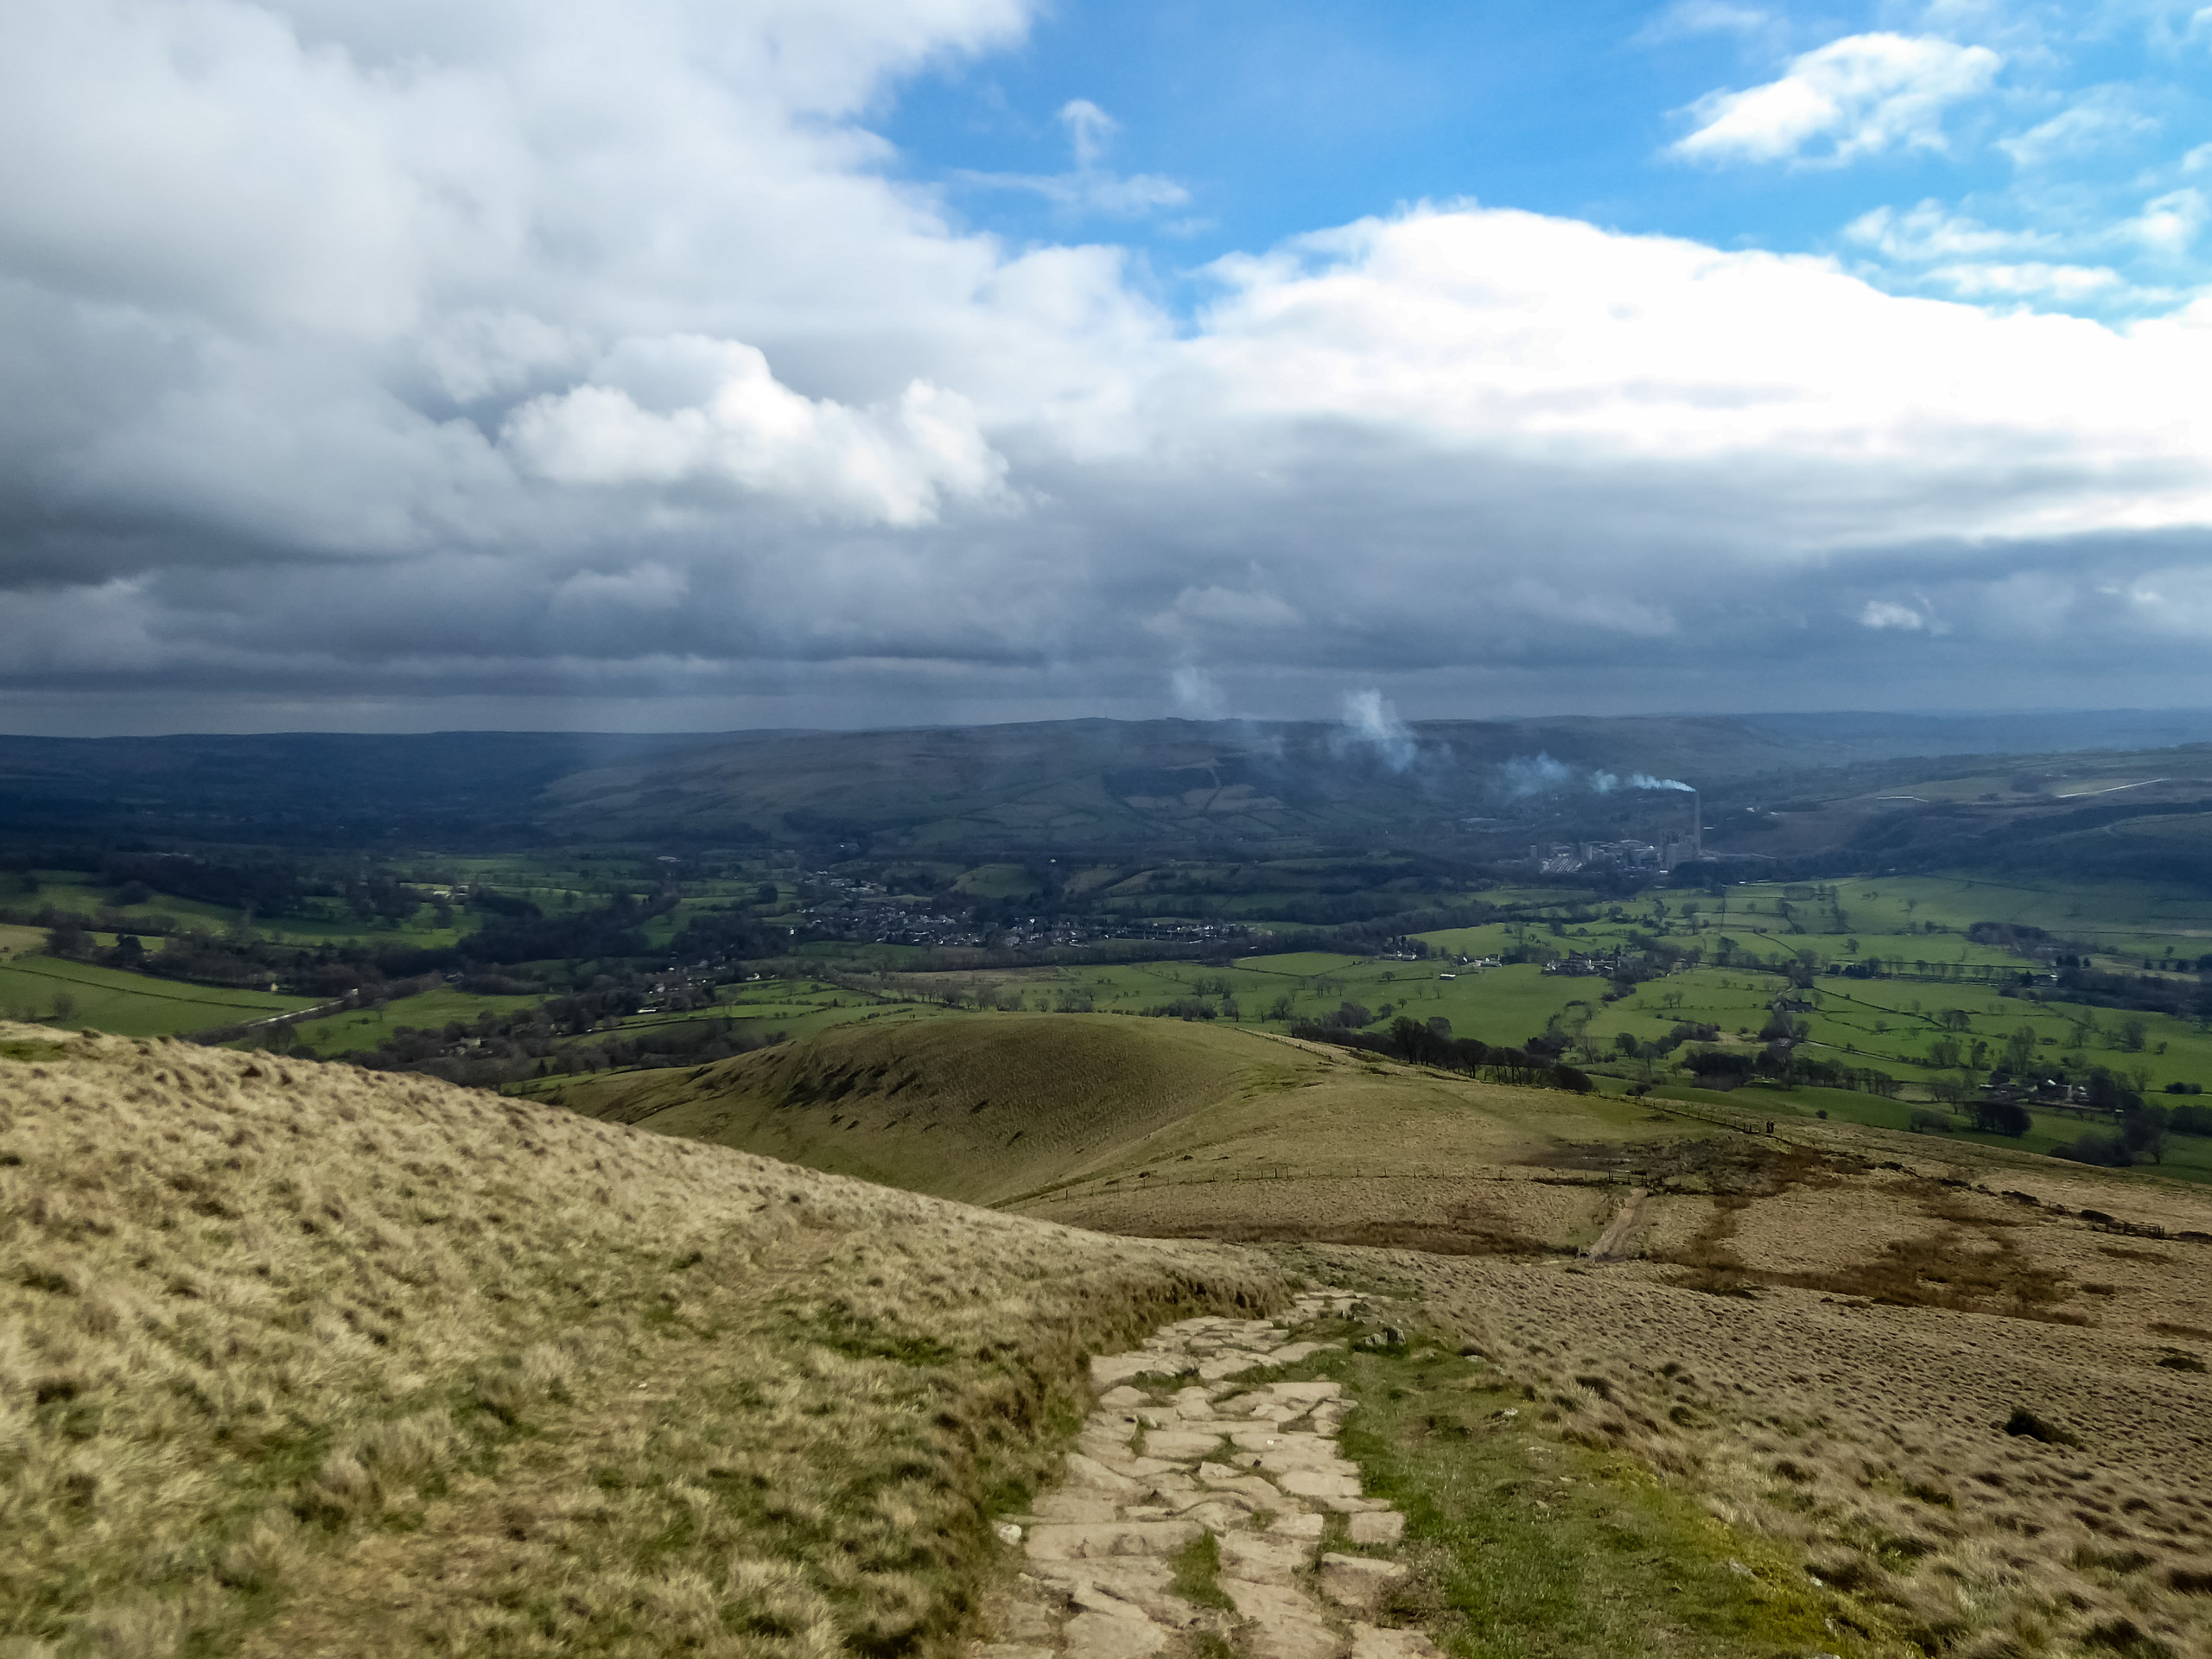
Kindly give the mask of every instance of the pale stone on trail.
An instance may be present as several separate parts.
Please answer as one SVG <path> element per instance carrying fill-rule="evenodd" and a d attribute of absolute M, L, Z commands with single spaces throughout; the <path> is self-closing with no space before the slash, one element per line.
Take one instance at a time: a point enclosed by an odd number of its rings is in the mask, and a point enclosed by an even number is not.
<path fill-rule="evenodd" d="M 1264 1465 L 1274 1467 L 1306 1466 L 1340 1470 L 1350 1465 L 1340 1458 L 1336 1441 L 1317 1434 L 1296 1432 L 1281 1432 L 1266 1439 L 1259 1447 Z"/>
<path fill-rule="evenodd" d="M 1297 1572 L 1312 1562 L 1312 1546 L 1301 1540 L 1269 1534 L 1233 1533 L 1220 1537 L 1220 1576 L 1262 1583 L 1293 1585 Z"/>
<path fill-rule="evenodd" d="M 1242 1506 L 1247 1501 L 1236 1497 L 1234 1503 L 1224 1502 L 1216 1496 L 1182 1510 L 1183 1516 L 1198 1522 L 1210 1532 L 1224 1534 L 1238 1529 L 1249 1519 L 1249 1510 Z"/>
<path fill-rule="evenodd" d="M 1261 1476 L 1248 1473 L 1240 1475 L 1233 1471 L 1224 1476 L 1207 1477 L 1207 1484 L 1217 1492 L 1237 1494 L 1250 1499 L 1261 1507 L 1274 1510 L 1296 1510 L 1303 1507 L 1296 1500 L 1289 1498 L 1278 1488 Z M 1204 1465 L 1218 1469 L 1222 1465 Z"/>
<path fill-rule="evenodd" d="M 1253 1659 L 1338 1659 L 1344 1646 L 1324 1621 L 1316 1605 L 1295 1589 L 1224 1578 L 1222 1584 L 1242 1617 L 1253 1622 L 1239 1633 L 1239 1646 Z"/>
<path fill-rule="evenodd" d="M 1173 1554 L 1202 1535 L 1203 1529 L 1197 1522 L 1179 1519 L 1072 1524 L 1045 1524 L 1032 1529 L 1026 1543 L 1029 1555 L 1038 1560 L 1090 1559 L 1094 1557 Z"/>
<path fill-rule="evenodd" d="M 977 1659 L 1053 1659 L 1052 1650 L 1048 1648 L 1008 1643 L 984 1643 L 977 1646 L 975 1651 Z"/>
<path fill-rule="evenodd" d="M 1319 1513 L 1279 1514 L 1271 1523 L 1268 1530 L 1271 1535 L 1281 1535 L 1308 1540 L 1319 1540 L 1324 1532 L 1325 1518 Z"/>
<path fill-rule="evenodd" d="M 1360 1484 L 1357 1476 L 1349 1476 L 1298 1467 L 1281 1475 L 1281 1489 L 1292 1496 L 1321 1499 L 1357 1497 L 1360 1496 Z"/>
<path fill-rule="evenodd" d="M 1179 1465 L 1168 1461 L 1126 1454 L 1096 1458 L 1101 1465 L 1111 1472 L 1120 1474 L 1141 1484 L 1152 1478 L 1179 1471 Z"/>
<path fill-rule="evenodd" d="M 1198 1467 L 1198 1478 L 1207 1482 L 1224 1482 L 1238 1478 L 1238 1471 L 1231 1465 L 1214 1461 L 1202 1461 Z"/>
<path fill-rule="evenodd" d="M 1123 1408 L 1144 1405 L 1148 1397 L 1138 1389 L 1126 1385 L 1115 1388 L 1101 1396 L 1100 1405 L 1113 1408 Z"/>
<path fill-rule="evenodd" d="M 1031 1563 L 1029 1575 L 1058 1590 L 1077 1609 L 1126 1618 L 1151 1618 L 1173 1628 L 1181 1628 L 1198 1618 L 1198 1610 L 1173 1592 L 1171 1566 L 1160 1557 L 1121 1557 L 1093 1560 Z"/>
<path fill-rule="evenodd" d="M 1160 1430 L 1147 1433 L 1144 1444 L 1146 1457 L 1182 1461 L 1193 1460 L 1208 1456 L 1218 1447 L 1222 1437 L 1217 1433 L 1185 1430 Z"/>
<path fill-rule="evenodd" d="M 1220 1356 L 1206 1361 L 1197 1369 L 1201 1380 L 1216 1381 L 1241 1375 L 1264 1366 L 1268 1362 L 1264 1355 L 1239 1352 Z"/>
<path fill-rule="evenodd" d="M 1326 1449 L 1318 1452 L 1308 1447 L 1275 1447 L 1259 1454 L 1259 1466 L 1268 1473 L 1284 1478 L 1296 1471 L 1356 1479 L 1358 1472 L 1357 1465 L 1333 1456 Z"/>
<path fill-rule="evenodd" d="M 1348 1535 L 1351 1542 L 1363 1545 L 1390 1545 L 1400 1541 L 1405 1528 L 1405 1516 L 1393 1511 L 1377 1510 L 1351 1516 L 1348 1523 Z"/>
<path fill-rule="evenodd" d="M 1277 1424 L 1268 1421 L 1255 1421 L 1234 1426 L 1228 1431 L 1228 1438 L 1240 1448 L 1256 1451 L 1282 1444 L 1289 1434 Z"/>
<path fill-rule="evenodd" d="M 1070 1621 L 1066 1628 L 1066 1659 L 1150 1659 L 1167 1646 L 1168 1632 L 1144 1618 L 1126 1618 L 1086 1611 Z"/>
<path fill-rule="evenodd" d="M 1410 1569 L 1398 1563 L 1331 1554 L 1321 1558 L 1320 1583 L 1325 1595 L 1352 1612 L 1371 1611 L 1396 1585 L 1408 1578 Z"/>
<path fill-rule="evenodd" d="M 1352 1627 L 1351 1659 L 1437 1659 L 1438 1650 L 1426 1636 L 1418 1630 L 1384 1629 L 1355 1622 Z"/>
<path fill-rule="evenodd" d="M 1298 1382 L 1279 1382 L 1268 1385 L 1268 1391 L 1278 1398 L 1316 1402 L 1335 1398 L 1342 1394 L 1342 1384 L 1331 1379 Z"/>
<path fill-rule="evenodd" d="M 1027 1509 L 1039 1520 L 1058 1520 L 1062 1522 L 1088 1522 L 1091 1520 L 1113 1520 L 1115 1510 L 1113 1497 L 1103 1497 L 1079 1491 L 1050 1491 Z"/>
<path fill-rule="evenodd" d="M 1076 1451 L 1067 1455 L 1065 1464 L 1071 1484 L 1081 1488 L 1091 1488 L 1101 1491 L 1136 1497 L 1142 1490 L 1138 1482 L 1111 1471 L 1093 1459 Z"/>
<path fill-rule="evenodd" d="M 1109 1389 L 1142 1376 L 1175 1376 L 1190 1374 L 1198 1369 L 1196 1363 L 1185 1355 L 1147 1352 L 1133 1353 L 1095 1357 L 1091 1363 L 1093 1385 Z"/>

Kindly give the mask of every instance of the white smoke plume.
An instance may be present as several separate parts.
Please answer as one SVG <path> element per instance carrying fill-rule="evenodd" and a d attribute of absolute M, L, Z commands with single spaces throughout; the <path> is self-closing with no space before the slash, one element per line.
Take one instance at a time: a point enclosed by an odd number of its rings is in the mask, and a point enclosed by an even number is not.
<path fill-rule="evenodd" d="M 1338 753 L 1353 746 L 1370 747 L 1390 770 L 1402 772 L 1412 766 L 1419 753 L 1417 741 L 1390 703 L 1376 689 L 1345 694 L 1342 731 L 1332 739 L 1332 748 Z"/>
<path fill-rule="evenodd" d="M 1695 792 L 1693 786 L 1682 781 L 1670 779 L 1661 779 L 1642 772 L 1632 773 L 1628 782 L 1629 787 L 1640 790 L 1657 790 Z"/>
<path fill-rule="evenodd" d="M 1176 668 L 1170 676 L 1170 690 L 1177 714 L 1185 718 L 1205 721 L 1221 719 L 1225 709 L 1225 700 L 1217 680 L 1203 668 L 1188 664 Z"/>
<path fill-rule="evenodd" d="M 1573 776 L 1570 767 L 1541 752 L 1535 757 L 1517 756 L 1503 763 L 1501 770 L 1509 796 L 1518 799 L 1558 788 Z"/>

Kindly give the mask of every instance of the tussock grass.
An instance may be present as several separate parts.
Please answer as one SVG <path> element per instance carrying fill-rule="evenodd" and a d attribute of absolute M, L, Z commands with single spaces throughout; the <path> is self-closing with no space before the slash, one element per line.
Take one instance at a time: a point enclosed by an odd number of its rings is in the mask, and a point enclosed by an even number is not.
<path fill-rule="evenodd" d="M 1468 1260 L 1313 1249 L 1285 1253 L 1286 1264 L 1419 1299 L 1424 1320 L 1484 1357 L 1459 1362 L 1476 1395 L 1496 1398 L 1545 1431 L 1601 1458 L 1630 1458 L 1717 1521 L 1803 1564 L 1808 1588 L 1846 1591 L 1862 1606 L 1858 1637 L 1976 1658 L 2119 1651 L 2173 1659 L 2212 1651 L 2212 1396 L 2201 1376 L 2156 1368 L 2153 1348 L 2138 1334 L 1962 1310 L 1938 1300 L 1892 1307 L 1751 1280 L 1738 1297 L 1682 1285 L 1672 1268 Z M 1421 1444 L 1453 1456 L 1461 1427 L 1481 1441 L 1486 1422 L 1436 1414 Z M 1393 1421 L 1391 1404 L 1371 1398 L 1347 1428 L 1347 1448 L 1370 1456 L 1353 1437 Z M 1396 1477 L 1418 1484 L 1439 1478 L 1415 1461 Z"/>
<path fill-rule="evenodd" d="M 925 1656 L 944 1651 L 968 1614 L 995 1507 L 1019 1503 L 1086 1396 L 1083 1358 L 1192 1311 L 1271 1306 L 1275 1280 L 1236 1251 L 1103 1238 L 879 1188 L 407 1076 L 18 1027 L 0 1028 L 0 1651 L 13 1659 L 219 1654 Z"/>
<path fill-rule="evenodd" d="M 1811 1581 L 1792 1552 L 1719 1522 L 1681 1486 L 1657 1481 L 1632 1458 L 1563 1440 L 1540 1422 L 1525 1391 L 1492 1368 L 1448 1357 L 1418 1341 L 1392 1351 L 1361 1351 L 1324 1363 L 1362 1402 L 1344 1429 L 1344 1452 L 1359 1462 L 1369 1490 L 1401 1507 L 1409 1521 L 1403 1555 L 1417 1573 L 1390 1611 L 1421 1623 L 1456 1651 L 1490 1659 L 1606 1659 L 1623 1653 L 1720 1658 L 1827 1651 L 1850 1659 L 1910 1651 L 1844 1595 Z"/>

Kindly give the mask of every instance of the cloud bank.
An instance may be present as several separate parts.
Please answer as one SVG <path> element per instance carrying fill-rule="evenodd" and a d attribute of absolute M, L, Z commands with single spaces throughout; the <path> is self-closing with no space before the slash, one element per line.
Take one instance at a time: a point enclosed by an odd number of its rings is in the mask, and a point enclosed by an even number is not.
<path fill-rule="evenodd" d="M 22 0 L 0 12 L 0 724 L 331 724 L 339 701 L 371 723 L 838 723 L 1094 711 L 1335 714 L 1347 684 L 1377 688 L 1346 717 L 1387 755 L 1396 716 L 1517 709 L 1773 706 L 1780 664 L 1797 706 L 2171 700 L 2212 631 L 2212 305 L 2123 327 L 1882 294 L 1828 261 L 1731 251 L 1467 203 L 1426 203 L 1219 262 L 1197 316 L 1171 316 L 1110 245 L 1006 245 L 956 225 L 864 124 L 902 76 L 1014 44 L 1029 19 L 1020 0 L 429 3 L 424 0 Z M 1868 35 L 1794 61 L 1783 80 L 1703 107 L 1691 155 L 1741 160 L 1933 142 L 1937 111 L 1986 82 L 1993 65 Z M 1070 105 L 1077 174 L 1100 181 L 1107 112 Z M 1974 227 L 1904 214 L 1864 230 L 1941 250 Z"/>

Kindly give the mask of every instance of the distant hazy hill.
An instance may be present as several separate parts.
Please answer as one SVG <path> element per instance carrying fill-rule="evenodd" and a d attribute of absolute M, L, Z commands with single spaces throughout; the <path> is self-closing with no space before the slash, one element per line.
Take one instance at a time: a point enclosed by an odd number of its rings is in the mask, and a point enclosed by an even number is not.
<path fill-rule="evenodd" d="M 804 1656 L 944 1652 L 991 1550 L 984 1503 L 1001 1482 L 1034 1478 L 1058 1452 L 1046 1432 L 1086 1394 L 1085 1351 L 1109 1351 L 1194 1308 L 1254 1306 L 1274 1290 L 1267 1267 L 1237 1253 L 1083 1235 L 415 1078 L 219 1051 L 0 1026 L 0 1651 L 35 1655 L 659 1654 L 702 1652 Z"/>
<path fill-rule="evenodd" d="M 760 732 L 690 735 L 462 733 L 396 736 L 296 734 L 77 740 L 0 738 L 0 823 L 18 834 L 125 833 L 334 845 L 482 845 L 613 838 L 689 844 L 880 840 L 920 849 L 946 845 L 1219 845 L 1421 832 L 1509 803 L 1539 755 L 1569 772 L 1670 775 L 1709 788 L 1815 769 L 1908 756 L 2157 747 L 2212 738 L 2212 714 L 2124 713 L 1983 716 L 1831 715 L 1434 721 L 1363 736 L 1336 724 L 1084 721 L 865 732 Z"/>

